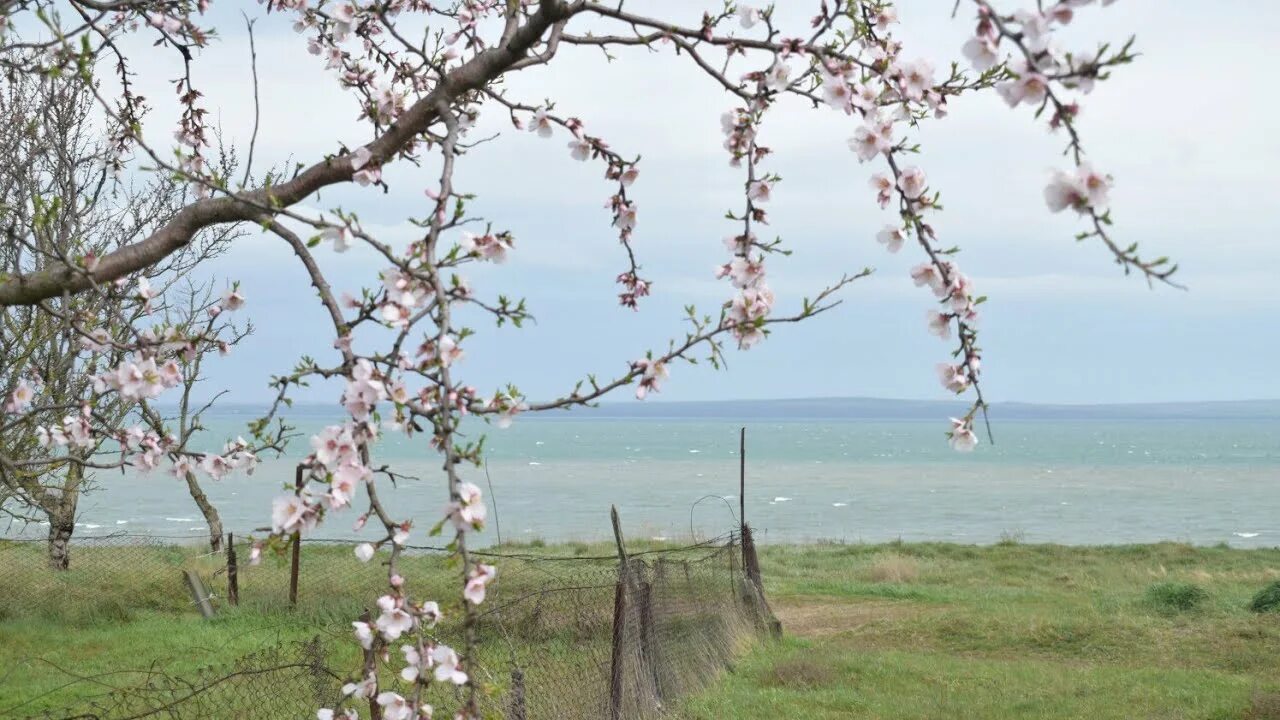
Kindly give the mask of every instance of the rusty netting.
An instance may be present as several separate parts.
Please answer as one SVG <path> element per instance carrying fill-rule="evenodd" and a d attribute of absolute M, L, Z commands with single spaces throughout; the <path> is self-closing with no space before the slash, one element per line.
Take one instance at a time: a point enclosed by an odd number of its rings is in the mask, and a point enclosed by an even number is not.
<path fill-rule="evenodd" d="M 673 702 L 711 683 L 742 648 L 776 626 L 757 580 L 751 577 L 753 551 L 737 533 L 685 547 L 594 555 L 561 547 L 562 553 L 480 552 L 481 558 L 499 569 L 476 626 L 479 643 L 468 667 L 483 682 L 485 716 L 513 720 L 595 718 L 626 719 L 660 717 Z M 39 548 L 0 543 L 0 576 L 12 560 L 30 575 L 48 575 L 34 594 L 68 591 L 95 595 L 99 604 L 142 602 L 169 612 L 175 622 L 202 623 L 194 605 L 203 597 L 216 617 L 280 619 L 323 633 L 306 661 L 282 661 L 296 651 L 285 639 L 227 669 L 210 668 L 191 678 L 150 673 L 144 687 L 122 686 L 94 699 L 90 709 L 78 706 L 38 717 L 122 720 L 154 716 L 181 719 L 314 717 L 314 709 L 354 670 L 349 622 L 372 605 L 387 571 L 376 562 L 358 562 L 351 542 L 304 541 L 295 562 L 291 551 L 249 567 L 246 546 L 236 541 L 218 554 L 196 546 L 167 546 L 155 538 L 131 545 L 118 538 L 81 547 L 70 571 L 60 573 L 39 565 Z M 438 548 L 409 547 L 397 566 L 415 597 L 444 597 L 457 593 L 456 569 L 447 564 L 448 553 Z M 0 589 L 0 623 L 39 597 L 18 598 Z M 460 624 L 454 621 L 435 629 L 437 639 L 457 647 L 462 645 Z M 392 672 L 379 680 L 383 689 L 406 691 Z M 201 580 L 193 586 L 181 583 L 188 570 Z M 153 668 L 163 666 L 163 658 L 142 658 Z M 322 645 L 329 649 L 329 660 L 318 660 Z"/>

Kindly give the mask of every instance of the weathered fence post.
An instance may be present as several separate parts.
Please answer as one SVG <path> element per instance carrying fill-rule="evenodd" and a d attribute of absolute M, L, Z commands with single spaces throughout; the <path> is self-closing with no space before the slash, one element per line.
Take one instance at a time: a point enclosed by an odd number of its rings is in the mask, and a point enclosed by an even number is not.
<path fill-rule="evenodd" d="M 511 672 L 512 687 L 511 687 L 507 718 L 509 720 L 527 720 L 527 714 L 523 671 L 518 668 L 513 668 Z"/>
<path fill-rule="evenodd" d="M 655 633 L 652 600 L 653 582 L 645 576 L 639 580 L 638 589 L 638 606 L 641 629 L 640 638 L 642 655 L 644 664 L 648 666 L 653 684 L 655 697 L 660 706 L 664 696 L 659 670 L 658 645 L 654 637 Z"/>
<path fill-rule="evenodd" d="M 613 619 L 609 708 L 609 716 L 611 720 L 619 720 L 621 716 L 624 675 L 624 658 L 623 654 L 625 641 L 626 596 L 629 567 L 619 518 L 616 506 L 611 506 L 611 519 L 619 556 L 619 572 L 615 592 L 614 615 Z"/>
<path fill-rule="evenodd" d="M 233 606 L 238 605 L 238 571 L 237 558 L 235 550 L 233 533 L 228 532 L 227 535 L 227 579 L 228 591 L 227 595 L 229 604 Z"/>
<path fill-rule="evenodd" d="M 746 575 L 757 602 L 762 617 L 774 638 L 780 638 L 782 634 L 782 625 L 770 607 L 766 598 L 757 554 L 750 526 L 744 524 L 742 529 L 743 533 L 742 541 Z"/>
<path fill-rule="evenodd" d="M 184 577 L 193 598 L 193 602 L 198 608 L 204 618 L 208 619 L 214 617 L 214 611 L 209 600 L 209 595 L 207 590 L 198 576 L 193 570 L 188 569 L 184 571 Z"/>
<path fill-rule="evenodd" d="M 291 608 L 296 607 L 299 575 L 300 557 L 300 547 L 301 539 L 300 530 L 296 530 L 292 535 L 292 546 L 289 593 L 289 604 Z M 295 487 L 300 497 L 304 482 L 303 477 L 304 465 L 298 464 L 296 472 Z"/>

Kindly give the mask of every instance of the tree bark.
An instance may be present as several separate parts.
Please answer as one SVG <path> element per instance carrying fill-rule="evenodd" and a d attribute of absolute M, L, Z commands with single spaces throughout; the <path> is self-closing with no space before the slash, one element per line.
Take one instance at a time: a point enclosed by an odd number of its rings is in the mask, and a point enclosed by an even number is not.
<path fill-rule="evenodd" d="M 209 500 L 200 486 L 197 478 L 193 473 L 189 472 L 184 475 L 191 496 L 200 510 L 209 529 L 211 550 L 217 552 L 223 548 L 223 526 L 217 509 Z"/>
<path fill-rule="evenodd" d="M 70 543 L 74 528 L 74 516 L 67 516 L 60 513 L 49 514 L 48 553 L 49 568 L 58 571 L 64 571 L 69 569 L 70 559 Z"/>

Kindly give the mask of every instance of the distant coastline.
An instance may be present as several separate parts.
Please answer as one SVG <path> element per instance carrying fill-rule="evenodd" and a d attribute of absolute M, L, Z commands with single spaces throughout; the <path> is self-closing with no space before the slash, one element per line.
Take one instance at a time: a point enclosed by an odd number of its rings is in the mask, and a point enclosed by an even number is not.
<path fill-rule="evenodd" d="M 723 420 L 800 419 L 809 420 L 930 420 L 962 414 L 970 407 L 966 402 L 847 397 L 749 400 L 610 402 L 597 406 L 542 414 L 534 417 L 586 419 Z M 1235 401 L 1175 402 L 1079 405 L 1014 402 L 991 403 L 990 412 L 992 420 L 1096 420 L 1100 421 L 1221 420 L 1280 421 L 1280 400 L 1243 400 Z M 338 405 L 321 403 L 299 403 L 285 411 L 288 416 L 334 417 L 342 415 Z M 263 407 L 255 404 L 226 404 L 217 406 L 214 412 L 219 415 L 252 416 L 262 412 Z"/>

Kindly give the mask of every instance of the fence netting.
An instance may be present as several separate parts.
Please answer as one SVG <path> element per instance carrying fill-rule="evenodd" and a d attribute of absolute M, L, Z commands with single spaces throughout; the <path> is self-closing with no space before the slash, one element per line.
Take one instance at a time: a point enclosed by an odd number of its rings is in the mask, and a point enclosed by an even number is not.
<path fill-rule="evenodd" d="M 101 720 L 261 718 L 313 718 L 318 707 L 331 707 L 360 665 L 349 622 L 370 607 L 385 579 L 386 567 L 356 560 L 351 542 L 303 540 L 295 576 L 289 553 L 249 566 L 244 540 L 218 552 L 156 538 L 120 537 L 79 542 L 67 572 L 48 569 L 39 543 L 0 541 L 0 577 L 20 571 L 24 583 L 0 585 L 0 622 L 31 615 L 49 619 L 52 606 L 92 608 L 127 625 L 137 605 L 174 623 L 227 622 L 242 632 L 246 622 L 287 623 L 291 630 L 261 642 L 258 651 L 194 671 L 168 671 L 163 658 L 140 658 L 138 673 L 67 679 L 67 687 L 78 687 L 76 702 L 51 709 L 46 696 L 39 712 L 29 712 L 32 702 L 10 708 L 0 699 L 0 717 Z M 475 628 L 480 642 L 467 668 L 484 683 L 483 717 L 515 720 L 597 718 L 624 720 L 662 717 L 677 701 L 712 683 L 734 657 L 771 630 L 774 622 L 756 579 L 751 579 L 738 533 L 684 547 L 654 548 L 627 554 L 588 554 L 586 545 L 486 553 L 480 559 L 499 568 Z M 399 568 L 413 596 L 449 598 L 458 592 L 457 571 L 441 548 L 411 547 L 400 557 Z M 446 622 L 434 632 L 441 642 L 462 647 L 461 622 Z M 379 680 L 384 689 L 405 690 L 391 671 Z M 454 698 L 437 686 L 436 704 L 451 708 Z M 214 620 L 200 620 L 201 598 L 214 610 Z M 371 717 L 371 708 L 361 707 L 360 717 Z M 7 695 L 0 673 L 0 698 Z"/>

